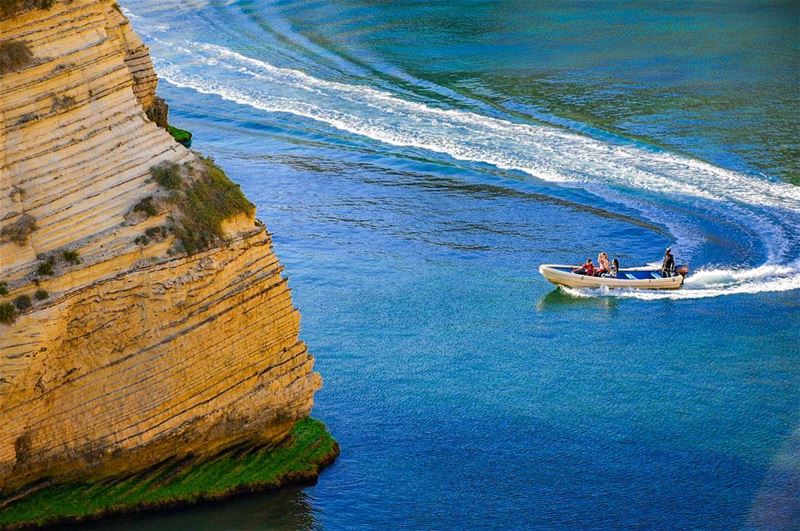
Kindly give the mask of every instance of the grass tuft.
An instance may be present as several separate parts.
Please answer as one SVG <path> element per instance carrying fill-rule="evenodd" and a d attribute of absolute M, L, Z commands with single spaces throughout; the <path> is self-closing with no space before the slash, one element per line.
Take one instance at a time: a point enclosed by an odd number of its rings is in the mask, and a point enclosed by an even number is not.
<path fill-rule="evenodd" d="M 20 295 L 15 299 L 14 303 L 17 309 L 21 311 L 31 308 L 32 305 L 30 297 L 27 295 Z"/>
<path fill-rule="evenodd" d="M 150 168 L 151 174 L 153 178 L 159 185 L 168 190 L 176 190 L 181 186 L 183 179 L 181 173 L 180 166 L 174 162 L 164 161 Z"/>
<path fill-rule="evenodd" d="M 10 324 L 15 320 L 16 316 L 16 309 L 15 305 L 10 302 L 4 302 L 0 304 L 0 323 L 6 324 Z"/>
<path fill-rule="evenodd" d="M 38 289 L 35 293 L 35 298 L 40 301 L 49 298 L 49 294 L 46 290 L 42 289 Z"/>
<path fill-rule="evenodd" d="M 37 275 L 42 276 L 49 275 L 47 276 L 52 276 L 54 273 L 53 263 L 50 261 L 46 261 L 48 262 L 43 262 L 38 265 L 36 271 Z"/>
<path fill-rule="evenodd" d="M 161 226 L 151 227 L 145 230 L 145 236 L 150 239 L 159 240 L 165 238 L 168 234 L 168 228 Z"/>
<path fill-rule="evenodd" d="M 7 282 L 3 281 L 0 281 L 0 296 L 4 296 L 8 294 L 8 291 Z"/>
<path fill-rule="evenodd" d="M 62 256 L 64 260 L 73 264 L 78 264 L 80 261 L 80 256 L 78 252 L 73 250 L 66 250 L 62 252 Z"/>
<path fill-rule="evenodd" d="M 153 196 L 147 196 L 138 202 L 132 209 L 136 212 L 140 212 L 144 213 L 148 217 L 155 216 L 158 212 L 153 202 Z"/>

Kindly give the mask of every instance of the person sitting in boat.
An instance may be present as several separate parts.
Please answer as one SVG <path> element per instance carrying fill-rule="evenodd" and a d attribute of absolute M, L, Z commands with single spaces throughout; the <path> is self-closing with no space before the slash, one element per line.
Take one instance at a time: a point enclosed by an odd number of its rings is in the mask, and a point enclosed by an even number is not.
<path fill-rule="evenodd" d="M 665 253 L 660 272 L 662 277 L 670 277 L 675 276 L 676 273 L 674 257 L 671 252 L 671 248 L 667 248 Z"/>
<path fill-rule="evenodd" d="M 618 258 L 615 257 L 612 262 L 607 273 L 602 274 L 603 278 L 604 277 L 616 278 L 618 274 L 619 270 L 619 263 Z"/>
<path fill-rule="evenodd" d="M 592 258 L 587 258 L 585 264 L 580 268 L 574 269 L 573 272 L 581 275 L 594 276 L 595 268 L 592 262 Z"/>
<path fill-rule="evenodd" d="M 601 276 L 608 272 L 610 267 L 609 263 L 609 259 L 607 253 L 603 252 L 598 253 L 598 266 L 595 271 L 594 276 Z"/>

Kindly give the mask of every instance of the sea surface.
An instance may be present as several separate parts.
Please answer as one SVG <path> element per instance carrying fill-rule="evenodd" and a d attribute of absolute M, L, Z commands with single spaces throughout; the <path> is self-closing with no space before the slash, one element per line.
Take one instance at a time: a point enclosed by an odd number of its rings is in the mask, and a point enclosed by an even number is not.
<path fill-rule="evenodd" d="M 280 1 L 120 0 L 153 56 L 173 124 L 194 132 L 194 148 L 212 156 L 246 192 L 271 232 L 303 318 L 302 333 L 325 380 L 313 410 L 341 443 L 342 455 L 315 486 L 164 513 L 123 517 L 98 523 L 95 529 L 620 529 L 800 529 L 800 4 L 796 2 L 705 1 L 635 2 L 284 0 Z M 536 272 L 540 263 L 578 263 L 604 250 L 628 267 L 658 261 L 667 245 L 693 269 L 684 289 L 676 292 L 561 291 Z"/>

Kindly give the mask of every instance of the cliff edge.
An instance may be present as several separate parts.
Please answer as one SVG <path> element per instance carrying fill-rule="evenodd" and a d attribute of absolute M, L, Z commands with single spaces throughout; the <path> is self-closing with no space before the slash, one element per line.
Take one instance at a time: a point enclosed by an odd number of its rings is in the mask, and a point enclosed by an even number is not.
<path fill-rule="evenodd" d="M 0 409 L 0 499 L 37 485 L 96 480 L 139 473 L 160 463 L 217 456 L 226 449 L 247 445 L 264 449 L 284 443 L 298 421 L 308 416 L 321 379 L 299 334 L 299 318 L 266 229 L 255 217 L 255 209 L 213 163 L 178 145 L 164 129 L 166 109 L 155 95 L 157 80 L 147 49 L 112 0 L 0 1 Z"/>

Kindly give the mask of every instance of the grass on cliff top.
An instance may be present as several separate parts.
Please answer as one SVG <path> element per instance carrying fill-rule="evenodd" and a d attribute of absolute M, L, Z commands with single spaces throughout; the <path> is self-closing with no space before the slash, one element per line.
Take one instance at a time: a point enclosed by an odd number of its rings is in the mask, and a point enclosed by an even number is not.
<path fill-rule="evenodd" d="M 291 433 L 291 439 L 284 445 L 271 449 L 232 450 L 202 463 L 191 462 L 171 463 L 128 478 L 90 483 L 80 483 L 51 486 L 35 492 L 0 509 L 0 528 L 40 525 L 62 521 L 79 521 L 107 514 L 129 512 L 145 509 L 188 504 L 211 499 L 218 499 L 240 492 L 273 489 L 289 483 L 309 482 L 315 480 L 321 468 L 330 463 L 338 454 L 338 445 L 321 422 L 310 418 L 299 421 Z"/>
<path fill-rule="evenodd" d="M 201 164 L 195 180 L 187 181 L 184 176 L 184 171 L 193 171 L 169 162 L 164 162 L 150 169 L 154 180 L 165 189 L 171 191 L 169 201 L 176 205 L 182 214 L 177 225 L 171 228 L 179 240 L 185 252 L 190 255 L 206 249 L 224 239 L 223 224 L 225 220 L 242 213 L 253 215 L 255 207 L 244 195 L 238 185 L 231 181 L 219 167 L 209 158 L 199 157 Z"/>
<path fill-rule="evenodd" d="M 190 186 L 183 197 L 178 202 L 184 214 L 178 234 L 187 253 L 191 254 L 209 247 L 216 241 L 224 238 L 222 227 L 223 221 L 241 213 L 253 214 L 255 207 L 244 195 L 239 186 L 232 182 L 219 167 L 215 165 L 212 159 L 200 157 L 204 168 L 204 175 Z"/>

